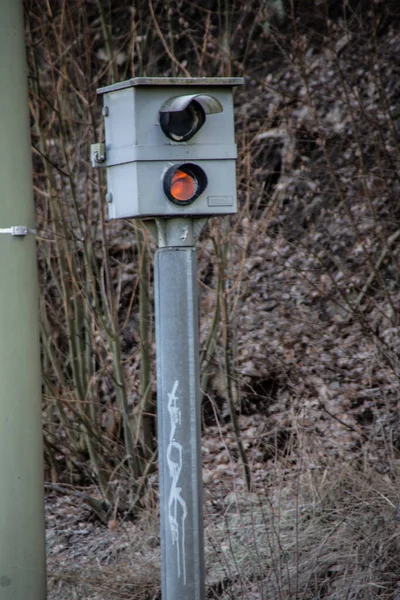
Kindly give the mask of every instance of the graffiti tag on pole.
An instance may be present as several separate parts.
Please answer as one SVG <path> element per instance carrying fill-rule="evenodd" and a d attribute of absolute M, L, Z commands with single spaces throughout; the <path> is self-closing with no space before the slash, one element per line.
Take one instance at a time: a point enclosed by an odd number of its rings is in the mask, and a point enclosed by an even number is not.
<path fill-rule="evenodd" d="M 168 516 L 173 545 L 176 545 L 178 578 L 182 577 L 186 586 L 185 540 L 185 522 L 187 515 L 187 505 L 181 494 L 182 490 L 180 479 L 183 463 L 183 449 L 181 444 L 176 441 L 175 437 L 177 430 L 181 425 L 181 410 L 178 405 L 179 396 L 177 394 L 179 384 L 179 380 L 175 380 L 171 393 L 168 393 L 168 408 L 171 426 L 167 451 L 167 461 L 171 482 L 171 486 L 168 501 Z"/>

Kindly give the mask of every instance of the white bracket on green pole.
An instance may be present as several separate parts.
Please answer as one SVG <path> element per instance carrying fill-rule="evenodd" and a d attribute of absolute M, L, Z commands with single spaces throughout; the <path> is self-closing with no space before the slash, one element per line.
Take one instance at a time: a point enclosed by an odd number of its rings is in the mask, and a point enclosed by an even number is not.
<path fill-rule="evenodd" d="M 28 227 L 24 226 L 11 226 L 13 227 L 5 228 L 0 228 L 0 234 L 9 234 L 13 236 L 22 237 L 31 234 L 36 235 L 36 230 L 34 229 L 29 229 Z"/>

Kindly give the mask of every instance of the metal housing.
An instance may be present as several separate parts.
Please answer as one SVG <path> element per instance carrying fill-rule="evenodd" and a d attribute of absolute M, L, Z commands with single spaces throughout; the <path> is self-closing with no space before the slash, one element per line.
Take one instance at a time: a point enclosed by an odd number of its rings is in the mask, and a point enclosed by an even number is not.
<path fill-rule="evenodd" d="M 107 195 L 109 219 L 143 217 L 202 216 L 230 214 L 237 212 L 235 163 L 237 152 L 234 136 L 233 87 L 243 83 L 242 78 L 136 78 L 99 89 L 98 93 L 103 95 L 105 127 L 105 153 L 99 152 L 99 145 L 94 145 L 91 153 L 93 165 L 107 167 Z M 163 188 L 163 178 L 169 167 L 186 162 L 196 163 L 207 174 L 208 184 L 203 193 L 189 206 L 178 206 L 166 198 Z M 205 124 L 186 142 L 174 142 L 165 135 L 161 128 L 159 120 L 160 112 L 181 111 L 194 100 L 199 103 L 206 114 Z"/>

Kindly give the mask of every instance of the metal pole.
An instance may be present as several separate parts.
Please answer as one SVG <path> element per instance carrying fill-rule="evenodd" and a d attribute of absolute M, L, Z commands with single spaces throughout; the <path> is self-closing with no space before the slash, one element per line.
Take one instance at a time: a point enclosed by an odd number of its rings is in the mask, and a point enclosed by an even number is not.
<path fill-rule="evenodd" d="M 157 359 L 158 452 L 159 456 L 161 532 L 162 600 L 204 600 L 204 544 L 203 533 L 199 373 L 198 310 L 196 266 L 196 253 L 193 246 L 176 244 L 194 244 L 191 219 L 175 219 L 177 225 L 174 229 L 174 220 L 170 221 L 170 230 L 175 232 L 169 239 L 163 238 L 168 245 L 157 250 L 155 258 L 155 304 Z"/>
<path fill-rule="evenodd" d="M 44 516 L 43 461 L 41 414 L 41 391 L 38 310 L 38 292 L 35 248 L 30 139 L 22 2 L 15 0 L 0 0 L 0 80 L 2 84 L 0 98 L 0 363 L 0 600 L 46 600 Z"/>

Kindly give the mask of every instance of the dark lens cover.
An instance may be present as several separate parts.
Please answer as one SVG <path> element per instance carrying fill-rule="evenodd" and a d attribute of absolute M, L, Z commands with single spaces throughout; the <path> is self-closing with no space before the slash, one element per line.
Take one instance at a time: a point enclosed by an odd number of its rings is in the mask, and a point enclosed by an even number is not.
<path fill-rule="evenodd" d="M 177 142 L 186 141 L 195 135 L 203 125 L 205 121 L 205 114 L 203 109 L 199 103 L 194 100 L 183 110 L 160 113 L 160 125 L 165 135 L 170 139 Z"/>

